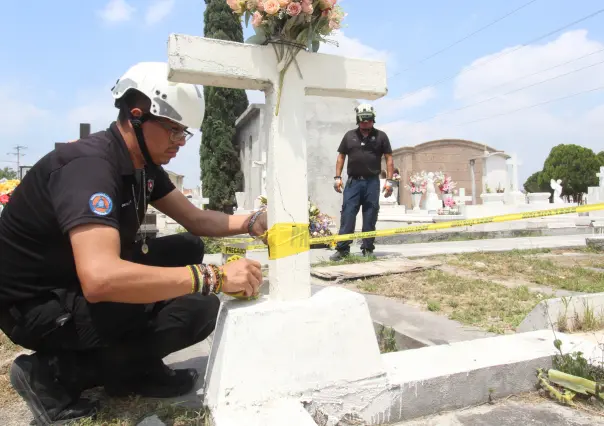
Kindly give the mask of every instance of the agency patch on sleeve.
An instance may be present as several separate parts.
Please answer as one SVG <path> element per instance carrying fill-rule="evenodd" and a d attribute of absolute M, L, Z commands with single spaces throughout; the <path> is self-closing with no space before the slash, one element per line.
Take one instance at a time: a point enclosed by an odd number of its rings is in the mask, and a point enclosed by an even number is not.
<path fill-rule="evenodd" d="M 92 212 L 100 216 L 105 216 L 111 213 L 113 207 L 113 203 L 111 199 L 108 195 L 104 193 L 99 192 L 92 195 L 89 200 L 89 206 Z"/>

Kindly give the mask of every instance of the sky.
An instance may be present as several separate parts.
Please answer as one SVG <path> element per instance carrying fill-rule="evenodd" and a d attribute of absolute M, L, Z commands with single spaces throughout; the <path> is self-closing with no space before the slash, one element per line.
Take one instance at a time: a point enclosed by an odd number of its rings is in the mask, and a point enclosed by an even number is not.
<path fill-rule="evenodd" d="M 377 111 L 377 126 L 388 133 L 394 149 L 433 140 L 451 138 L 469 139 L 519 156 L 521 181 L 540 168 L 553 145 L 572 142 L 598 151 L 604 150 L 604 6 L 599 0 L 468 0 L 453 2 L 446 0 L 383 0 L 379 1 L 339 0 L 346 12 L 345 27 L 334 37 L 339 46 L 324 45 L 320 52 L 387 62 L 389 95 L 373 103 Z M 15 167 L 14 146 L 26 146 L 20 165 L 31 165 L 55 147 L 53 143 L 77 139 L 80 121 L 91 123 L 92 131 L 104 130 L 116 117 L 109 88 L 133 64 L 142 61 L 167 61 L 167 36 L 178 33 L 203 36 L 204 0 L 64 0 L 57 2 L 26 0 L 5 4 L 0 19 L 0 56 L 4 61 L 0 73 L 0 167 Z M 184 175 L 186 188 L 199 184 L 199 133 L 166 168 Z M 251 102 L 263 101 L 262 92 L 247 92 Z M 246 36 L 254 34 L 251 28 L 243 29 Z"/>

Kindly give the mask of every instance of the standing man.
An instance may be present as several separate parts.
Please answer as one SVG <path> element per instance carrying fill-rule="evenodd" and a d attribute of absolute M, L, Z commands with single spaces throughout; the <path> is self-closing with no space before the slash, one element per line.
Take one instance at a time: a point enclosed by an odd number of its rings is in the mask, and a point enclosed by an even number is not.
<path fill-rule="evenodd" d="M 259 211 L 247 217 L 197 209 L 171 182 L 162 166 L 169 163 L 192 135 L 188 129 L 200 129 L 205 111 L 203 92 L 195 85 L 169 83 L 166 63 L 139 63 L 128 70 L 111 90 L 119 113 L 108 129 L 57 148 L 38 161 L 15 190 L 0 219 L 0 328 L 13 342 L 36 352 L 18 357 L 11 366 L 10 383 L 30 407 L 36 425 L 50 425 L 96 414 L 96 403 L 79 397 L 84 390 L 103 385 L 107 394 L 115 397 L 131 395 L 159 398 L 175 397 L 191 391 L 198 377 L 196 369 L 170 369 L 161 361 L 165 356 L 206 339 L 214 329 L 220 304 L 217 293 L 257 294 L 262 278 L 260 263 L 245 258 L 220 266 L 203 263 L 204 249 L 200 236 L 263 235 L 266 230 L 266 214 Z M 136 239 L 150 204 L 183 226 L 189 232 L 155 239 Z"/>
<path fill-rule="evenodd" d="M 377 220 L 379 208 L 381 158 L 385 157 L 387 168 L 387 179 L 382 189 L 385 197 L 389 197 L 393 191 L 393 183 L 392 179 L 394 167 L 390 142 L 387 134 L 374 127 L 376 115 L 374 108 L 368 104 L 361 104 L 355 109 L 358 128 L 347 132 L 343 138 L 338 150 L 334 188 L 338 192 L 342 192 L 343 183 L 341 175 L 346 157 L 348 156 L 347 173 L 349 177 L 344 190 L 339 235 L 354 233 L 356 217 L 361 207 L 363 215 L 363 232 L 374 231 Z M 337 261 L 349 255 L 351 241 L 344 241 L 337 243 L 336 252 L 329 258 L 333 261 Z M 364 257 L 372 254 L 375 248 L 374 243 L 375 238 L 365 238 L 361 248 Z"/>

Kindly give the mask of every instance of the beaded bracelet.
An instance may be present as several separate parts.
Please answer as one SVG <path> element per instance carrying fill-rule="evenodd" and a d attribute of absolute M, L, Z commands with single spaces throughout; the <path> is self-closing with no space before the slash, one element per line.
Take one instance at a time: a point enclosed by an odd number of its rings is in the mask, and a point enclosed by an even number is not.
<path fill-rule="evenodd" d="M 187 265 L 192 281 L 191 288 L 191 292 L 192 294 L 198 292 L 200 288 L 200 280 L 198 272 L 194 265 Z"/>
<path fill-rule="evenodd" d="M 252 230 L 253 226 L 257 219 L 264 211 L 265 210 L 260 209 L 253 214 L 248 224 L 248 232 L 250 236 L 254 237 L 253 233 L 252 235 Z"/>

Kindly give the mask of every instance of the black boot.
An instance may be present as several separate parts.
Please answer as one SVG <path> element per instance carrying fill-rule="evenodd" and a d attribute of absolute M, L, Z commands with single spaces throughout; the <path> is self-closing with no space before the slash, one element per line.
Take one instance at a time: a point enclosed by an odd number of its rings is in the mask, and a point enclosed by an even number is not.
<path fill-rule="evenodd" d="M 98 403 L 83 399 L 79 399 L 78 393 L 64 387 L 54 373 L 53 363 L 56 363 L 56 357 L 41 355 L 37 353 L 31 355 L 20 355 L 13 363 L 10 370 L 10 377 L 11 383 L 16 392 L 25 400 L 34 417 L 33 425 L 46 426 L 56 424 L 63 424 L 73 420 L 95 416 L 98 410 Z"/>
<path fill-rule="evenodd" d="M 171 369 L 164 364 L 162 360 L 146 360 L 144 364 L 144 368 L 133 374 L 131 369 L 130 374 L 118 375 L 114 377 L 106 379 L 105 388 L 107 395 L 114 397 L 125 397 L 131 395 L 136 395 L 151 398 L 170 398 L 184 395 L 190 392 L 194 387 L 197 381 L 199 375 L 196 369 Z"/>

